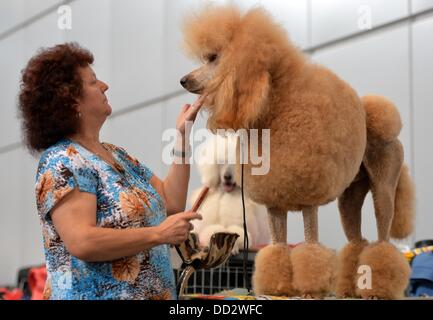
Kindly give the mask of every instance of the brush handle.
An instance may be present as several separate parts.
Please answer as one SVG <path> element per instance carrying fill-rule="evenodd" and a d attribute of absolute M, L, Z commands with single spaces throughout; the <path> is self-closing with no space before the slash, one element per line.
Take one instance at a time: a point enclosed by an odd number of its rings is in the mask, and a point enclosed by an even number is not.
<path fill-rule="evenodd" d="M 201 204 L 205 198 L 209 190 L 210 189 L 206 186 L 205 186 L 200 193 L 197 199 L 193 205 L 192 207 L 192 211 L 195 212 L 198 210 Z"/>

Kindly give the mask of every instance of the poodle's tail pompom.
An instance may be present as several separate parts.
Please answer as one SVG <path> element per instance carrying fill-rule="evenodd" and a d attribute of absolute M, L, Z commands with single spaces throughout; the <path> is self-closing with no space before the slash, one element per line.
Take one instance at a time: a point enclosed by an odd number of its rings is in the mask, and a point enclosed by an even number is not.
<path fill-rule="evenodd" d="M 408 167 L 404 164 L 401 171 L 396 191 L 395 202 L 395 212 L 394 217 L 392 223 L 390 235 L 394 238 L 401 239 L 408 237 L 412 233 L 414 225 L 415 215 L 415 186 L 410 176 Z"/>
<path fill-rule="evenodd" d="M 402 126 L 401 118 L 398 110 L 392 102 L 384 97 L 380 96 L 370 95 L 361 98 L 362 103 L 366 111 L 368 143 L 376 144 L 377 143 L 386 143 L 395 140 L 400 133 Z"/>

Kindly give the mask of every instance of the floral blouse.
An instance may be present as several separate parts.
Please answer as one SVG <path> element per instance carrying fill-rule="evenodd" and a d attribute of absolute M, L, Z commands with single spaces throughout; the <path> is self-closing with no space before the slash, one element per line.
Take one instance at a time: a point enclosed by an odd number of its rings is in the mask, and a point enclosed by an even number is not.
<path fill-rule="evenodd" d="M 96 223 L 98 227 L 120 229 L 146 227 L 159 225 L 166 217 L 166 211 L 162 199 L 149 182 L 153 174 L 148 168 L 132 157 L 122 148 L 107 143 L 103 146 L 111 152 L 123 169 L 121 173 L 96 155 L 69 139 L 63 139 L 43 152 L 40 159 L 36 177 L 36 202 L 42 227 L 44 247 L 48 277 L 45 290 L 45 297 L 49 299 L 176 299 L 176 294 L 168 244 L 157 246 L 131 257 L 125 257 L 114 261 L 98 262 L 85 262 L 71 255 L 56 231 L 51 218 L 50 211 L 63 197 L 75 188 L 79 188 L 83 192 L 95 194 L 97 200 Z"/>

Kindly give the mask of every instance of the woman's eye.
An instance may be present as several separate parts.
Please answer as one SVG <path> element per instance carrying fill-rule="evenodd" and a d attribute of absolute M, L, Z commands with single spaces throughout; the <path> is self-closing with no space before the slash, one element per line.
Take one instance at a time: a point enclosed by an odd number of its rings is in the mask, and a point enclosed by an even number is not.
<path fill-rule="evenodd" d="M 207 56 L 207 60 L 209 63 L 214 62 L 217 58 L 218 57 L 217 54 L 211 54 Z"/>

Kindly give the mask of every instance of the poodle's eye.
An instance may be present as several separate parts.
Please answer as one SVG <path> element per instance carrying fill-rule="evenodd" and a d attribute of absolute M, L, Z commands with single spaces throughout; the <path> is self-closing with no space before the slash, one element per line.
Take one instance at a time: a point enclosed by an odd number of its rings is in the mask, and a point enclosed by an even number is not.
<path fill-rule="evenodd" d="M 216 54 L 209 54 L 206 58 L 206 60 L 210 63 L 214 62 L 217 58 L 219 56 Z"/>

